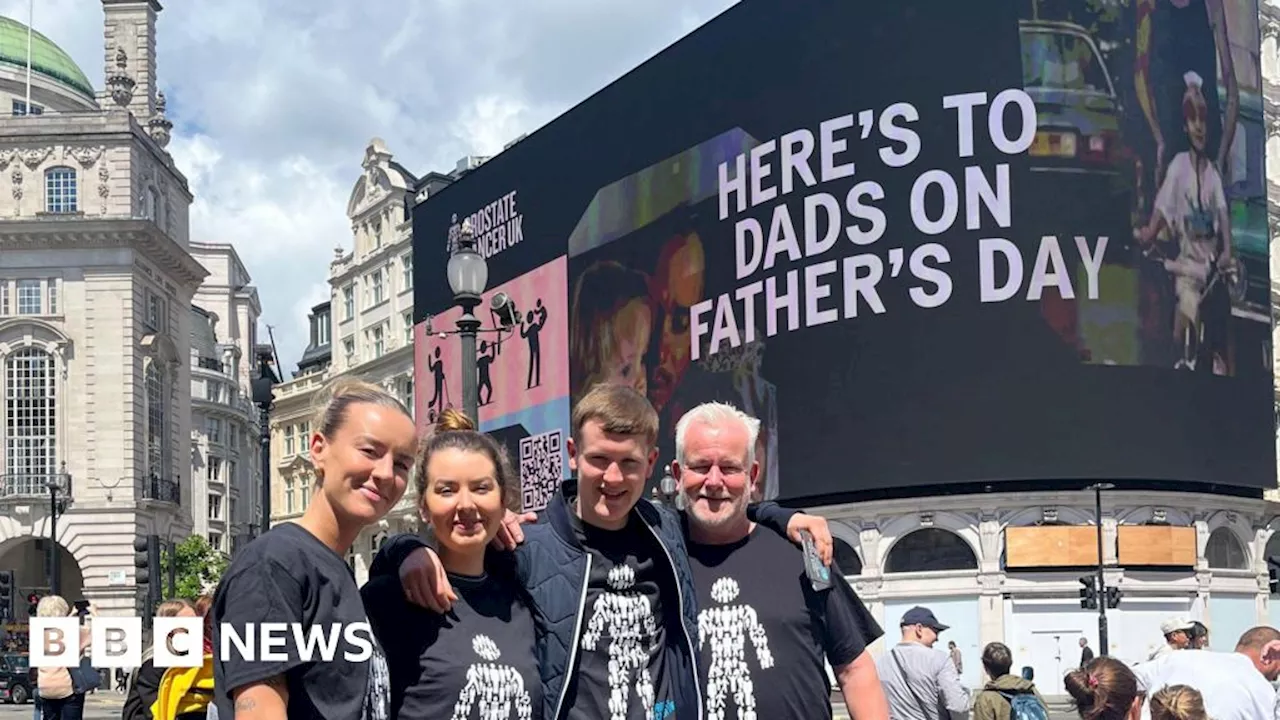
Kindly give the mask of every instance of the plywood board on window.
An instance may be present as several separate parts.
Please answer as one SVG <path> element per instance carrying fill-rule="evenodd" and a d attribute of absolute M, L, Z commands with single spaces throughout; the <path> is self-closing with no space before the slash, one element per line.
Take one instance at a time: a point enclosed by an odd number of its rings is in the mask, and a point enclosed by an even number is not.
<path fill-rule="evenodd" d="M 1005 532 L 1006 558 L 1006 568 L 1088 567 L 1098 565 L 1098 555 L 1096 531 L 1092 526 L 1033 526 L 1007 528 Z"/>
<path fill-rule="evenodd" d="M 1165 566 L 1188 567 L 1194 566 L 1196 561 L 1196 534 L 1194 528 L 1156 525 L 1130 526 L 1123 525 L 1118 528 L 1118 561 L 1123 566 Z"/>

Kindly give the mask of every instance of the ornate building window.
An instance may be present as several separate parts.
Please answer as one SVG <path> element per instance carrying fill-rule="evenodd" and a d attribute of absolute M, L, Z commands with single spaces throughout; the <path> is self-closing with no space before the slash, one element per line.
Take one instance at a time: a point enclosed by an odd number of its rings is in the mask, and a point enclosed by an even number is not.
<path fill-rule="evenodd" d="M 55 360 L 49 353 L 33 348 L 23 348 L 11 354 L 5 362 L 5 472 L 9 474 L 41 476 L 57 472 L 56 450 L 57 408 Z M 32 492 L 38 492 L 40 488 L 33 487 Z M 43 481 L 32 478 L 33 483 Z"/>
<path fill-rule="evenodd" d="M 977 559 L 969 545 L 958 535 L 951 531 L 937 528 L 926 528 L 911 532 L 897 541 L 890 550 L 885 565 L 885 573 L 892 573 L 958 570 L 977 570 L 978 564 Z"/>
<path fill-rule="evenodd" d="M 286 514 L 290 514 L 294 513 L 294 504 L 295 482 L 293 477 L 288 477 L 285 481 L 285 510 Z"/>
<path fill-rule="evenodd" d="M 22 279 L 16 281 L 18 315 L 39 315 L 42 311 L 42 302 L 41 281 L 37 279 Z"/>
<path fill-rule="evenodd" d="M 1206 545 L 1205 556 L 1209 568 L 1247 570 L 1248 566 L 1245 549 L 1235 534 L 1228 527 L 1219 527 L 1211 533 Z"/>
<path fill-rule="evenodd" d="M 834 560 L 843 575 L 848 576 L 861 575 L 863 567 L 861 559 L 852 546 L 844 540 L 837 538 L 834 541 Z"/>
<path fill-rule="evenodd" d="M 54 167 L 45 171 L 46 189 L 46 213 L 74 213 L 78 211 L 77 194 L 77 182 L 76 171 L 69 167 Z"/>
<path fill-rule="evenodd" d="M 354 295 L 354 285 L 347 285 L 342 290 L 344 314 L 342 320 L 351 320 L 354 316 L 355 312 Z"/>
<path fill-rule="evenodd" d="M 147 415 L 147 448 L 148 470 L 151 477 L 168 478 L 168 463 L 169 456 L 167 438 L 166 381 L 164 372 L 155 362 L 147 366 L 145 374 L 145 384 Z"/>

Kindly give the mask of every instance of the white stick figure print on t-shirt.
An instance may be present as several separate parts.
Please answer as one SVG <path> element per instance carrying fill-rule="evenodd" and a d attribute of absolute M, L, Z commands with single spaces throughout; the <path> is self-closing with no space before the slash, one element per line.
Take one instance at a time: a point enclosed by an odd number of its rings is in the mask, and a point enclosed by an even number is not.
<path fill-rule="evenodd" d="M 629 703 L 631 678 L 636 675 L 635 690 L 647 717 L 651 716 L 654 703 L 654 689 L 648 666 L 650 649 L 657 631 L 656 622 L 648 599 L 634 588 L 636 572 L 629 565 L 617 565 L 609 571 L 607 581 L 613 592 L 602 592 L 593 603 L 592 615 L 582 637 L 581 648 L 586 651 L 594 651 L 603 633 L 611 641 L 608 648 L 610 696 L 609 704 L 611 720 L 626 720 Z"/>
<path fill-rule="evenodd" d="M 525 690 L 523 678 L 514 667 L 496 664 L 501 654 L 496 644 L 487 636 L 480 634 L 473 638 L 473 649 L 486 662 L 474 664 L 467 669 L 467 681 L 455 706 L 453 720 L 467 720 L 471 715 L 472 708 L 478 704 L 480 720 L 510 720 L 513 701 L 518 720 L 528 720 L 533 713 L 529 693 Z"/>
<path fill-rule="evenodd" d="M 732 694 L 738 710 L 738 720 L 756 720 L 756 702 L 752 677 L 746 660 L 745 643 L 748 636 L 754 647 L 762 670 L 774 667 L 774 659 L 769 649 L 767 634 L 754 609 L 747 605 L 728 605 L 738 598 L 740 590 L 736 580 L 723 576 L 713 584 L 711 592 L 713 601 L 719 605 L 698 612 L 699 650 L 710 640 L 712 656 L 708 670 L 706 720 L 726 720 L 728 695 Z"/>

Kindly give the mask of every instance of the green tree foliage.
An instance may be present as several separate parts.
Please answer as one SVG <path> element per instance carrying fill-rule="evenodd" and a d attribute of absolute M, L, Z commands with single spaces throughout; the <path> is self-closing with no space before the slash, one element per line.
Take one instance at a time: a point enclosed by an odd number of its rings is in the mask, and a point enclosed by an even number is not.
<path fill-rule="evenodd" d="M 176 597 L 183 598 L 194 601 L 205 592 L 205 588 L 211 588 L 219 582 L 229 563 L 227 556 L 211 547 L 203 536 L 191 536 L 175 546 L 172 559 L 168 550 L 161 552 L 161 571 L 159 579 L 167 591 L 170 561 L 174 563 L 176 579 Z"/>

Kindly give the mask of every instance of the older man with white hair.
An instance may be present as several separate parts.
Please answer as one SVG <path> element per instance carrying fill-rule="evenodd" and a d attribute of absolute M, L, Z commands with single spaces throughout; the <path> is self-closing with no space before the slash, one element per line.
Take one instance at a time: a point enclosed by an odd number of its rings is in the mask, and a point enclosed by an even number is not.
<path fill-rule="evenodd" d="M 832 665 L 851 716 L 856 720 L 887 720 L 888 707 L 873 661 L 865 647 L 884 633 L 834 565 L 831 587 L 817 592 L 806 577 L 802 551 L 776 533 L 755 527 L 746 511 L 760 470 L 754 453 L 760 422 L 728 404 L 708 403 L 693 408 L 680 419 L 676 428 L 676 460 L 672 468 L 686 502 L 689 537 L 688 550 L 700 610 L 698 620 L 707 717 L 730 717 L 729 705 L 737 706 L 737 717 L 756 717 L 774 720 L 831 718 L 830 686 L 824 660 Z"/>

